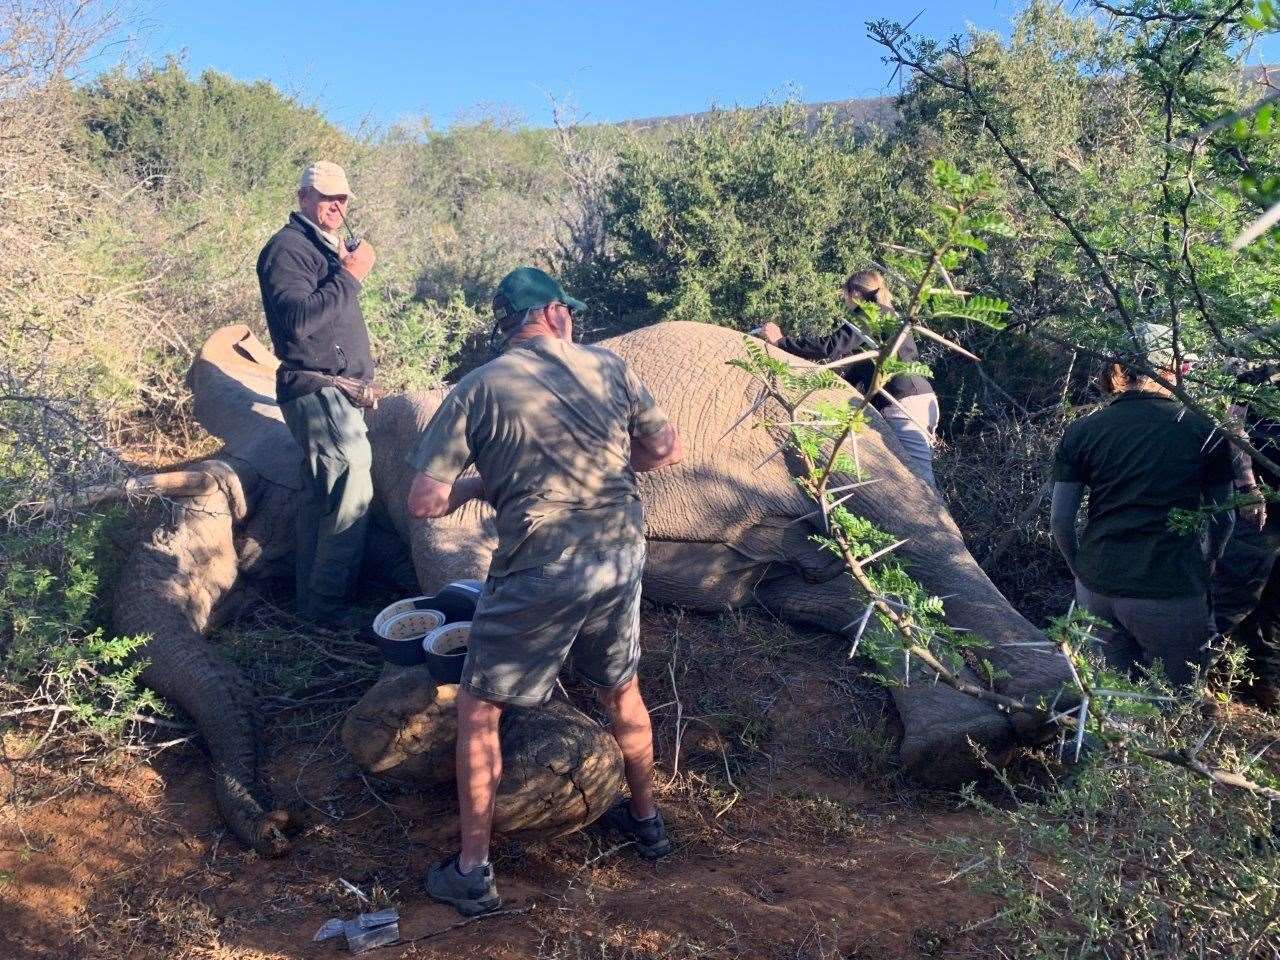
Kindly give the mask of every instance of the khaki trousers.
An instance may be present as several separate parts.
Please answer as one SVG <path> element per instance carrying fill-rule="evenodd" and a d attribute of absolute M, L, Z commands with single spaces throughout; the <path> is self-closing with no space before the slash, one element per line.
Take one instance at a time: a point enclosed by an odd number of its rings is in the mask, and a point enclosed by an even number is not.
<path fill-rule="evenodd" d="M 304 456 L 304 486 L 298 503 L 296 583 L 298 613 L 305 618 L 319 620 L 341 616 L 346 610 L 345 600 L 360 571 L 368 525 L 369 507 L 372 499 L 371 456 L 363 415 L 335 387 L 325 387 L 318 391 L 280 404 L 284 419 Z"/>

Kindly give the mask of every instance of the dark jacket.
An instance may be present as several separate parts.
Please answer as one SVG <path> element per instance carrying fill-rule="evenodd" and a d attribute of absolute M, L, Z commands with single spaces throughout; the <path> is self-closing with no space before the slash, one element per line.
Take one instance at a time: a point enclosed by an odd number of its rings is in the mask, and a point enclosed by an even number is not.
<path fill-rule="evenodd" d="M 859 330 L 851 322 L 845 321 L 832 333 L 826 336 L 785 337 L 776 344 L 781 349 L 807 360 L 822 363 L 830 362 L 871 349 Z M 922 376 L 903 373 L 890 379 L 883 389 L 896 399 L 933 393 L 930 382 Z M 877 362 L 874 357 L 838 368 L 837 372 L 857 390 L 866 395 Z M 897 357 L 904 362 L 911 363 L 919 360 L 918 348 L 913 336 L 908 333 L 898 350 Z M 878 395 L 871 400 L 876 408 L 883 408 L 891 402 Z"/>
<path fill-rule="evenodd" d="M 270 239 L 258 256 L 257 271 L 267 324 L 275 353 L 282 363 L 277 372 L 277 401 L 282 402 L 312 393 L 326 384 L 308 371 L 372 381 L 375 372 L 368 335 L 359 304 L 360 282 L 342 266 L 337 253 L 324 242 L 315 229 L 294 213 L 287 224 Z"/>

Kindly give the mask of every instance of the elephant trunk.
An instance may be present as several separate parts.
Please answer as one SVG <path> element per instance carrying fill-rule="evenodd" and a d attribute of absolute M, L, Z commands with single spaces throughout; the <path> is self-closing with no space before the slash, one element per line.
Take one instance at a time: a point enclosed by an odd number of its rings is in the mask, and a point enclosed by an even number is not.
<path fill-rule="evenodd" d="M 946 620 L 951 626 L 972 632 L 987 645 L 977 656 L 994 668 L 988 680 L 1000 694 L 1033 702 L 1059 700 L 1060 704 L 1068 703 L 1073 674 L 1064 655 L 1049 643 L 1044 634 L 1012 607 L 970 553 L 946 505 L 936 491 L 913 476 L 889 451 L 895 441 L 886 436 L 884 445 L 866 450 L 872 476 L 887 477 L 899 495 L 888 498 L 879 487 L 869 487 L 865 494 L 855 497 L 850 509 L 904 540 L 896 556 L 903 560 L 910 574 L 935 596 L 943 597 Z M 1035 741 L 1053 733 L 1037 714 L 1019 712 L 1012 718 L 1021 738 Z"/>
<path fill-rule="evenodd" d="M 189 714 L 212 756 L 219 809 L 236 835 L 263 855 L 278 855 L 288 848 L 282 832 L 291 822 L 286 811 L 274 810 L 258 779 L 258 727 L 255 702 L 248 682 L 234 665 L 218 655 L 204 640 L 209 630 L 229 615 L 240 598 L 233 524 L 245 516 L 244 490 L 235 472 L 223 462 L 211 461 L 200 466 L 210 482 L 187 487 L 198 495 L 157 505 L 158 521 L 127 558 L 113 604 L 116 633 L 148 638 L 139 655 L 146 660 L 142 682 Z"/>
<path fill-rule="evenodd" d="M 936 595 L 943 596 L 946 619 L 951 626 L 965 630 L 981 638 L 986 645 L 977 652 L 977 658 L 991 669 L 980 671 L 984 684 L 1009 697 L 1021 700 L 1033 707 L 1047 707 L 1054 702 L 1062 710 L 1079 700 L 1071 668 L 1059 649 L 1038 629 L 1012 607 L 969 553 L 965 551 L 962 556 L 951 557 L 945 571 L 923 575 L 921 579 Z M 1056 728 L 1045 724 L 1043 712 L 1014 711 L 1009 717 L 1023 742 L 1042 742 L 1056 734 Z"/>

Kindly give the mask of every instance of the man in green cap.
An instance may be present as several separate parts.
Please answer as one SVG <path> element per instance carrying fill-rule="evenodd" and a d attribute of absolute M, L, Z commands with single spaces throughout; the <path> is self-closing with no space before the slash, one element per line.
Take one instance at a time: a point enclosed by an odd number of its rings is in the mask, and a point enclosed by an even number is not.
<path fill-rule="evenodd" d="M 500 906 L 488 856 L 495 797 L 501 774 L 499 721 L 504 706 L 540 706 L 550 698 L 561 668 L 571 650 L 577 671 L 596 688 L 623 756 L 630 795 L 606 813 L 605 822 L 631 840 L 642 855 L 656 860 L 672 848 L 653 798 L 651 720 L 637 684 L 639 605 L 645 550 L 643 511 L 635 474 L 676 463 L 682 456 L 677 432 L 626 362 L 608 349 L 572 343 L 573 314 L 586 308 L 545 272 L 525 266 L 506 276 L 494 296 L 492 341 L 503 353 L 463 378 L 442 403 L 409 459 L 416 472 L 409 496 L 409 513 L 418 518 L 443 517 L 471 499 L 484 499 L 494 507 L 499 540 L 475 616 L 458 699 L 457 766 L 461 851 L 429 869 L 427 892 L 468 916 Z M 477 475 L 460 476 L 472 464 Z"/>

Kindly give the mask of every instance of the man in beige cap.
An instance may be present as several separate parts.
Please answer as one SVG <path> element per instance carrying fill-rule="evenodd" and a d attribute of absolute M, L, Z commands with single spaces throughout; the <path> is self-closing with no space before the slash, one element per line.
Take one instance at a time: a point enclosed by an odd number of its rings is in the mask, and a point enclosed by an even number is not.
<path fill-rule="evenodd" d="M 268 328 L 279 363 L 276 384 L 277 398 L 285 420 L 304 456 L 304 484 L 298 508 L 297 603 L 300 615 L 332 625 L 346 622 L 345 598 L 358 573 L 363 555 L 371 493 L 371 454 L 361 407 L 375 403 L 374 370 L 367 329 L 359 305 L 360 287 L 374 265 L 374 252 L 367 240 L 345 246 L 339 236 L 352 195 L 344 170 L 330 161 L 315 161 L 303 171 L 298 192 L 298 209 L 259 253 L 257 271 Z"/>

